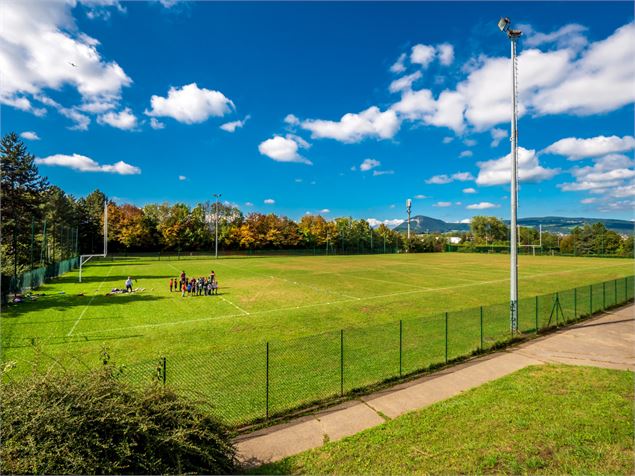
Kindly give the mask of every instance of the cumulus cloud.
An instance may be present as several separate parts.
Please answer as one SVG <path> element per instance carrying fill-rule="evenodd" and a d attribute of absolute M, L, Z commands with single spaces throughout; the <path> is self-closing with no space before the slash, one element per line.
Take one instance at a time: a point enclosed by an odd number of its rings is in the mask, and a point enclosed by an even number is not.
<path fill-rule="evenodd" d="M 137 119 L 136 117 L 129 108 L 125 108 L 125 109 L 119 112 L 109 112 L 98 117 L 97 122 L 100 124 L 107 124 L 113 127 L 124 130 L 129 130 L 133 129 L 137 127 Z"/>
<path fill-rule="evenodd" d="M 420 65 L 423 68 L 427 68 L 434 58 L 435 54 L 435 48 L 432 46 L 422 44 L 418 44 L 413 46 L 411 50 L 410 59 L 411 63 Z"/>
<path fill-rule="evenodd" d="M 481 202 L 479 203 L 467 205 L 466 209 L 475 210 L 481 210 L 486 209 L 497 208 L 501 206 L 490 202 Z"/>
<path fill-rule="evenodd" d="M 42 158 L 36 158 L 35 162 L 40 165 L 57 166 L 69 168 L 82 172 L 100 172 L 113 173 L 123 175 L 132 175 L 141 173 L 141 169 L 121 161 L 111 164 L 100 164 L 91 158 L 77 154 L 68 155 L 62 154 L 57 154 Z"/>
<path fill-rule="evenodd" d="M 575 178 L 575 182 L 565 183 L 557 185 L 564 191 L 587 191 L 593 193 L 606 195 L 606 197 L 621 198 L 625 196 L 629 196 L 629 190 L 632 191 L 635 177 L 635 161 L 627 156 L 618 154 L 613 154 L 596 159 L 592 166 L 576 167 L 570 170 L 571 175 Z"/>
<path fill-rule="evenodd" d="M 373 159 L 367 158 L 361 163 L 359 167 L 360 171 L 368 171 L 381 165 L 380 161 Z"/>
<path fill-rule="evenodd" d="M 103 59 L 98 49 L 99 41 L 85 34 L 79 30 L 72 13 L 74 2 L 13 2 L 3 8 L 3 26 L 0 30 L 0 69 L 4 72 L 0 103 L 42 116 L 47 109 L 33 105 L 33 100 L 59 109 L 63 108 L 75 110 L 76 106 L 63 106 L 56 104 L 46 104 L 46 91 L 69 87 L 75 89 L 85 103 L 99 102 L 117 104 L 120 99 L 122 88 L 129 86 L 132 82 L 117 62 Z M 77 129 L 83 129 L 88 126 L 85 120 Z"/>
<path fill-rule="evenodd" d="M 223 130 L 231 133 L 235 132 L 238 128 L 242 128 L 245 124 L 250 118 L 252 116 L 248 115 L 242 120 L 239 120 L 225 123 L 220 126 L 219 127 Z"/>
<path fill-rule="evenodd" d="M 246 205 L 244 206 L 251 207 L 255 205 L 253 203 L 248 201 L 247 203 L 246 201 L 244 205 Z"/>
<path fill-rule="evenodd" d="M 406 53 L 402 53 L 394 64 L 390 67 L 390 71 L 396 74 L 398 74 L 403 73 L 406 69 L 405 64 L 404 64 L 407 56 Z"/>
<path fill-rule="evenodd" d="M 442 139 L 443 144 L 447 144 L 451 143 L 454 139 L 453 137 L 447 136 Z"/>
<path fill-rule="evenodd" d="M 535 31 L 530 27 L 523 27 L 522 30 L 526 37 L 523 43 L 528 47 L 536 47 L 542 45 L 556 44 L 560 48 L 571 48 L 577 50 L 582 48 L 588 44 L 588 40 L 584 34 L 588 28 L 578 24 L 567 24 L 550 33 L 543 33 Z"/>
<path fill-rule="evenodd" d="M 210 117 L 221 117 L 228 113 L 234 109 L 234 103 L 221 92 L 204 88 L 199 88 L 196 83 L 191 83 L 180 88 L 170 87 L 167 97 L 163 97 L 155 95 L 151 96 L 151 109 L 144 112 L 149 116 L 156 117 L 170 117 L 180 122 L 187 124 L 191 124 L 204 122 Z"/>
<path fill-rule="evenodd" d="M 498 128 L 494 128 L 490 130 L 490 133 L 492 138 L 491 147 L 497 147 L 501 141 L 501 140 L 507 138 L 508 134 L 507 130 Z"/>
<path fill-rule="evenodd" d="M 299 125 L 300 121 L 299 118 L 292 114 L 288 114 L 284 119 L 284 122 L 289 125 L 296 126 L 294 125 Z"/>
<path fill-rule="evenodd" d="M 403 90 L 407 90 L 411 89 L 413 83 L 422 77 L 422 73 L 420 71 L 416 71 L 416 72 L 409 75 L 404 76 L 394 80 L 389 86 L 389 90 L 392 94 Z"/>
<path fill-rule="evenodd" d="M 152 129 L 158 130 L 163 129 L 165 128 L 165 124 L 153 117 L 153 118 L 150 119 L 150 125 Z"/>
<path fill-rule="evenodd" d="M 549 179 L 559 173 L 559 169 L 551 169 L 543 167 L 539 162 L 535 150 L 529 150 L 519 146 L 518 151 L 518 180 L 521 182 L 538 182 Z M 477 163 L 480 170 L 476 180 L 477 184 L 486 186 L 495 185 L 506 184 L 510 183 L 511 177 L 511 153 L 501 158 Z"/>
<path fill-rule="evenodd" d="M 25 139 L 35 141 L 40 139 L 36 132 L 32 131 L 25 131 L 21 133 L 20 136 L 21 137 Z"/>
<path fill-rule="evenodd" d="M 395 173 L 394 170 L 373 170 L 373 176 L 392 175 Z"/>
<path fill-rule="evenodd" d="M 464 181 L 475 180 L 472 174 L 468 172 L 458 172 L 449 176 L 445 174 L 439 175 L 434 176 L 426 180 L 425 183 L 430 184 L 446 184 L 450 183 L 454 181 Z"/>
<path fill-rule="evenodd" d="M 462 191 L 463 193 L 468 194 L 473 194 L 477 193 L 476 189 L 475 189 L 471 187 L 467 188 L 464 188 Z"/>
<path fill-rule="evenodd" d="M 178 178 L 179 181 L 184 181 L 188 178 L 187 177 L 183 175 L 179 175 Z"/>
<path fill-rule="evenodd" d="M 466 151 L 462 151 L 459 155 L 460 158 L 471 157 L 473 156 L 473 152 L 470 150 L 464 150 Z"/>
<path fill-rule="evenodd" d="M 393 110 L 381 111 L 377 106 L 373 106 L 359 113 L 347 113 L 338 121 L 315 119 L 306 120 L 301 123 L 301 127 L 312 132 L 312 138 L 329 138 L 346 143 L 356 143 L 366 138 L 389 139 L 393 137 L 399 129 L 401 123 Z"/>
<path fill-rule="evenodd" d="M 320 214 L 328 214 L 330 213 L 330 209 L 326 208 L 323 209 L 319 211 Z"/>
<path fill-rule="evenodd" d="M 601 136 L 585 139 L 572 137 L 561 139 L 546 148 L 541 152 L 567 156 L 569 160 L 577 160 L 620 152 L 624 152 L 635 149 L 635 138 L 632 136 L 619 137 L 614 135 L 609 137 Z"/>
<path fill-rule="evenodd" d="M 390 228 L 393 228 L 399 225 L 405 221 L 402 219 L 392 219 L 380 220 L 373 218 L 368 218 L 366 220 L 372 228 L 376 228 L 382 224 L 383 224 Z"/>
<path fill-rule="evenodd" d="M 452 64 L 454 59 L 454 49 L 452 45 L 447 43 L 444 43 L 437 46 L 437 50 L 440 63 L 445 66 L 448 66 Z"/>
<path fill-rule="evenodd" d="M 273 199 L 269 198 L 263 201 L 264 204 L 274 204 L 277 202 Z"/>
<path fill-rule="evenodd" d="M 290 162 L 303 163 L 308 165 L 312 165 L 311 161 L 300 155 L 298 151 L 300 147 L 305 147 L 309 145 L 304 141 L 301 142 L 297 140 L 297 136 L 289 135 L 285 137 L 274 135 L 275 136 L 262 142 L 258 147 L 259 152 L 277 162 Z"/>
<path fill-rule="evenodd" d="M 452 202 L 440 201 L 432 205 L 435 207 L 438 207 L 443 208 L 452 206 Z"/>
<path fill-rule="evenodd" d="M 415 199 L 424 199 L 429 198 L 428 196 L 421 194 L 419 194 L 414 196 Z"/>

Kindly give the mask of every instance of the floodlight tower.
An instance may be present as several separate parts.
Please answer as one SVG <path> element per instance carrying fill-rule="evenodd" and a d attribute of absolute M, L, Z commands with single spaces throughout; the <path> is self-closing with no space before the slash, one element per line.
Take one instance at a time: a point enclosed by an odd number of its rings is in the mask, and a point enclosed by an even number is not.
<path fill-rule="evenodd" d="M 223 194 L 214 194 L 212 195 L 216 198 L 215 207 L 215 259 L 218 259 L 218 210 L 219 200 L 222 195 Z"/>
<path fill-rule="evenodd" d="M 510 323 L 512 335 L 518 332 L 518 265 L 517 220 L 517 147 L 518 143 L 517 124 L 517 65 L 516 46 L 518 38 L 523 34 L 520 30 L 515 30 L 510 28 L 511 22 L 509 18 L 505 17 L 500 19 L 498 23 L 499 29 L 506 34 L 511 44 L 512 82 L 512 103 L 511 134 L 510 138 L 511 144 L 511 160 L 512 164 L 511 183 L 511 222 L 510 253 L 511 257 L 510 270 Z"/>
<path fill-rule="evenodd" d="M 412 202 L 411 199 L 407 199 L 406 203 L 408 219 L 407 224 L 407 237 L 409 241 L 410 239 L 410 235 L 411 207 Z"/>

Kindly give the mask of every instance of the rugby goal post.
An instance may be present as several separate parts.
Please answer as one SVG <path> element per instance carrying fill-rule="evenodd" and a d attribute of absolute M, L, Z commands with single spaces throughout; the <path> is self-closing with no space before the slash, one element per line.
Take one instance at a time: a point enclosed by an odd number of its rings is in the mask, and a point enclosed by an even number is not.
<path fill-rule="evenodd" d="M 99 254 L 92 254 L 80 255 L 79 268 L 79 282 L 82 283 L 82 273 L 83 265 L 87 262 L 94 257 L 107 257 L 108 233 L 108 202 L 109 201 L 105 200 L 104 207 L 104 222 L 103 231 L 104 235 L 103 242 L 103 253 Z"/>
<path fill-rule="evenodd" d="M 520 244 L 520 233 L 517 233 L 518 239 L 518 246 L 520 247 L 524 247 L 531 248 L 533 256 L 537 255 L 536 254 L 536 248 L 540 248 L 542 251 L 542 226 L 543 225 L 539 224 L 539 244 L 535 244 L 525 245 Z M 520 224 L 518 227 L 519 231 L 520 229 Z"/>

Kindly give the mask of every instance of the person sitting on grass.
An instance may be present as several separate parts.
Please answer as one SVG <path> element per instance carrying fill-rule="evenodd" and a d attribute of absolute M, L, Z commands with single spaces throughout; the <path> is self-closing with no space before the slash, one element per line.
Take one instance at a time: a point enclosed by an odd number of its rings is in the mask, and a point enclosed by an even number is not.
<path fill-rule="evenodd" d="M 126 292 L 132 293 L 132 278 L 129 276 L 125 283 Z"/>

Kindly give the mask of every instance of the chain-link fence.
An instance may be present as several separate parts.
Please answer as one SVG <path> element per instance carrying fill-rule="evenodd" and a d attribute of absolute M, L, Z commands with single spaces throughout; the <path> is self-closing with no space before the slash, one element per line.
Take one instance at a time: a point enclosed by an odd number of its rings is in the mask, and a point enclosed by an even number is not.
<path fill-rule="evenodd" d="M 207 354 L 167 355 L 126 367 L 121 377 L 130 382 L 145 382 L 156 379 L 192 397 L 203 404 L 229 424 L 238 426 L 279 415 L 317 402 L 345 395 L 360 389 L 418 372 L 501 345 L 511 340 L 508 304 L 498 304 L 403 320 L 381 325 L 347 329 L 291 340 L 264 342 L 257 345 L 237 347 Z M 629 301 L 633 299 L 634 276 L 614 280 L 538 296 L 521 299 L 519 303 L 519 332 L 528 334 L 551 327 L 558 326 Z"/>
<path fill-rule="evenodd" d="M 79 257 L 76 256 L 71 258 L 57 262 L 22 273 L 15 276 L 6 276 L 7 279 L 6 288 L 4 288 L 5 283 L 3 279 L 3 295 L 5 292 L 22 292 L 28 289 L 34 289 L 44 284 L 45 280 L 59 276 L 70 271 L 79 266 Z"/>

